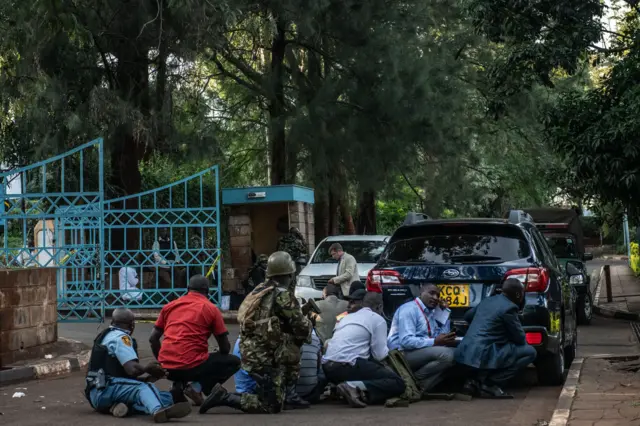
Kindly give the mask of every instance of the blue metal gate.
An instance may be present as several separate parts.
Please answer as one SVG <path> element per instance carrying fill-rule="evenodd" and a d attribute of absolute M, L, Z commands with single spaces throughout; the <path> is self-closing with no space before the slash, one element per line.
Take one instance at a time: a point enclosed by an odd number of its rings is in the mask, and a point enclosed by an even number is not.
<path fill-rule="evenodd" d="M 213 282 L 212 300 L 219 305 L 221 301 L 221 281 L 220 268 L 215 267 L 220 258 L 220 233 L 219 173 L 216 165 L 197 174 L 157 189 L 104 202 L 105 292 L 105 304 L 107 309 L 125 306 L 131 308 L 160 308 L 168 302 L 186 293 L 187 284 L 190 277 L 197 274 L 207 275 Z"/>
<path fill-rule="evenodd" d="M 101 321 L 104 316 L 104 304 L 103 283 L 104 269 L 102 261 L 103 245 L 103 139 L 97 139 L 53 158 L 28 166 L 0 173 L 0 215 L 3 234 L 3 247 L 0 253 L 0 268 L 57 267 L 58 321 Z"/>

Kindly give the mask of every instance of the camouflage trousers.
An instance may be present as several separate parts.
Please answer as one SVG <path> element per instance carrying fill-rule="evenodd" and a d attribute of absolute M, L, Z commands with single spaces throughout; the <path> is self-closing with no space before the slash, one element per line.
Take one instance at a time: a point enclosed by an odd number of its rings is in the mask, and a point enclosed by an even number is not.
<path fill-rule="evenodd" d="M 241 410 L 247 413 L 256 414 L 275 414 L 282 411 L 286 395 L 286 391 L 284 383 L 284 372 L 282 368 L 273 368 L 249 373 L 256 383 L 255 392 L 251 394 L 245 393 L 241 395 Z"/>
<path fill-rule="evenodd" d="M 253 394 L 243 394 L 241 398 L 241 410 L 247 413 L 258 414 L 273 414 L 282 411 L 287 394 L 287 389 L 297 383 L 300 370 L 300 357 L 301 359 L 300 347 L 296 345 L 292 342 L 288 342 L 281 346 L 276 357 L 278 362 L 277 366 L 265 369 L 264 366 L 250 366 L 244 363 L 242 368 L 248 371 L 250 376 L 256 381 L 256 387 Z"/>

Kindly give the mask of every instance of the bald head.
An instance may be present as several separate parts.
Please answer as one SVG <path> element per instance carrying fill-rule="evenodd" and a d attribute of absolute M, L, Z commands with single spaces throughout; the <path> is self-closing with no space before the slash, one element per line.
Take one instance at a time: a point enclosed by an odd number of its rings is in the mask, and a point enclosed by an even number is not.
<path fill-rule="evenodd" d="M 118 308 L 113 311 L 112 316 L 112 325 L 125 330 L 133 331 L 134 327 L 135 319 L 133 312 L 131 310 L 124 308 Z"/>
<path fill-rule="evenodd" d="M 191 291 L 196 291 L 203 294 L 208 294 L 209 288 L 209 280 L 205 276 L 201 275 L 196 275 L 190 278 L 188 289 Z"/>
<path fill-rule="evenodd" d="M 377 313 L 381 313 L 383 304 L 383 299 L 382 294 L 374 292 L 367 292 L 363 300 L 363 307 L 368 308 Z"/>
<path fill-rule="evenodd" d="M 522 283 L 518 280 L 513 278 L 508 278 L 502 285 L 502 293 L 513 302 L 519 306 L 522 301 L 524 293 L 524 287 Z"/>

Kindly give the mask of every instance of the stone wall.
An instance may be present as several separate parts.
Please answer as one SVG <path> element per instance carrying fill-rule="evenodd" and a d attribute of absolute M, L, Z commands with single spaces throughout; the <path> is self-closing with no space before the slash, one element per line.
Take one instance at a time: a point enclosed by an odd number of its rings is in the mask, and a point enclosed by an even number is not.
<path fill-rule="evenodd" d="M 301 202 L 291 202 L 289 205 L 289 219 L 290 227 L 297 227 L 304 237 L 308 245 L 309 254 L 311 254 L 315 248 L 314 208 L 312 204 Z"/>
<path fill-rule="evenodd" d="M 44 357 L 44 346 L 57 341 L 57 311 L 56 268 L 28 268 L 13 270 L 0 270 L 0 366 L 5 366 L 25 359 L 40 358 Z"/>

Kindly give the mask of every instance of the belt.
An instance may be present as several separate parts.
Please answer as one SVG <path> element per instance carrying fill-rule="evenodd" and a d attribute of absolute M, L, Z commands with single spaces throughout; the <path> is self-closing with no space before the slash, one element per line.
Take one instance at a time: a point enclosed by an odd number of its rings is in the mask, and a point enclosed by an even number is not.
<path fill-rule="evenodd" d="M 323 365 L 330 366 L 334 366 L 332 365 L 339 366 L 353 366 L 353 364 L 346 362 L 342 362 L 328 361 Z"/>

